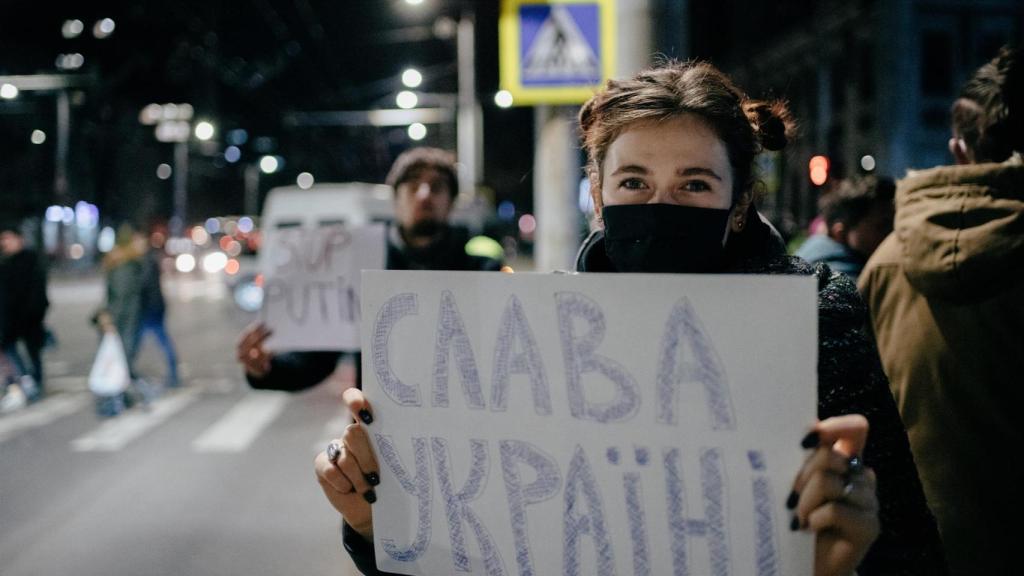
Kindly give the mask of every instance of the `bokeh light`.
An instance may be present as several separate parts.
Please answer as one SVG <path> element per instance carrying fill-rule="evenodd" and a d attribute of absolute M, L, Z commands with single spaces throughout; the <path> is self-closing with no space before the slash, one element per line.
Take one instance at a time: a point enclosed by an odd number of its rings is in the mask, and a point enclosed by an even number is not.
<path fill-rule="evenodd" d="M 422 83 L 423 78 L 421 73 L 418 70 L 411 68 L 404 70 L 402 77 L 403 85 L 409 88 L 414 88 L 419 87 Z"/>
<path fill-rule="evenodd" d="M 216 273 L 224 269 L 228 260 L 227 254 L 219 251 L 208 253 L 203 257 L 202 264 L 203 270 L 209 273 Z"/>
<path fill-rule="evenodd" d="M 519 218 L 518 227 L 521 233 L 525 236 L 530 236 L 535 232 L 537 225 L 535 217 L 530 214 L 524 214 Z"/>
<path fill-rule="evenodd" d="M 200 226 L 194 226 L 191 231 L 191 238 L 194 243 L 199 246 L 203 246 L 207 244 L 210 240 L 210 236 L 206 229 Z"/>
<path fill-rule="evenodd" d="M 416 107 L 418 103 L 418 96 L 412 91 L 405 90 L 398 93 L 396 97 L 396 104 L 399 108 L 406 109 L 411 109 Z"/>
<path fill-rule="evenodd" d="M 195 258 L 190 254 L 180 254 L 175 259 L 175 269 L 182 273 L 188 273 L 193 271 L 196 266 Z"/>
<path fill-rule="evenodd" d="M 513 96 L 510 91 L 505 90 L 501 90 L 495 93 L 494 100 L 496 105 L 502 108 L 508 108 L 512 106 L 514 102 Z"/>
<path fill-rule="evenodd" d="M 277 171 L 279 166 L 279 162 L 276 157 L 268 155 L 262 157 L 259 164 L 261 171 L 267 174 L 273 173 Z"/>
<path fill-rule="evenodd" d="M 427 129 L 425 125 L 421 123 L 412 123 L 408 128 L 408 134 L 409 138 L 415 141 L 419 141 L 426 137 L 427 133 Z"/>

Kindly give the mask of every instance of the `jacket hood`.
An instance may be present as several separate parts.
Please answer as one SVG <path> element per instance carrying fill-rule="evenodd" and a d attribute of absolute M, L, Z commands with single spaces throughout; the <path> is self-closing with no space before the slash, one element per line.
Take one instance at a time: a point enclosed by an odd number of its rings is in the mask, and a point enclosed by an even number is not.
<path fill-rule="evenodd" d="M 987 298 L 1024 276 L 1024 165 L 1019 154 L 1002 163 L 946 166 L 911 173 L 898 183 L 896 199 L 897 206 L 894 231 L 902 246 L 902 264 L 909 282 L 926 296 L 955 301 L 967 301 Z"/>

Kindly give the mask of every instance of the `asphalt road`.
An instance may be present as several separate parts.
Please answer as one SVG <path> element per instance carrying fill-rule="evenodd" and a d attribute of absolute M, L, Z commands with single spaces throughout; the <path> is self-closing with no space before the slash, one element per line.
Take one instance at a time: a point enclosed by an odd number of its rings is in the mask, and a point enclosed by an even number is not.
<path fill-rule="evenodd" d="M 99 341 L 87 318 L 102 301 L 102 283 L 96 275 L 52 280 L 49 292 L 52 303 L 47 323 L 55 330 L 59 344 L 44 353 L 50 393 L 44 400 L 18 411 L 0 415 L 0 574 L 5 576 L 234 575 L 355 575 L 339 539 L 339 520 L 322 495 L 313 475 L 312 458 L 346 423 L 340 398 L 341 382 L 329 382 L 298 395 L 249 390 L 232 355 L 237 332 L 252 318 L 236 309 L 217 278 L 168 279 L 164 286 L 169 298 L 168 326 L 178 348 L 184 387 L 164 394 L 147 409 L 138 406 L 110 420 L 97 417 L 85 381 Z M 155 341 L 146 341 L 140 357 L 139 371 L 159 383 L 165 367 Z"/>

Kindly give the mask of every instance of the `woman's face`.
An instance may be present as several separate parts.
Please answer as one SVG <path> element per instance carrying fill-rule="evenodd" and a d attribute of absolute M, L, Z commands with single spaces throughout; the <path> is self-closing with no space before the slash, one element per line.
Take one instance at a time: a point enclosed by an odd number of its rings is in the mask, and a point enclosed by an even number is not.
<path fill-rule="evenodd" d="M 606 153 L 601 172 L 600 194 L 594 194 L 595 206 L 599 214 L 603 205 L 644 204 L 669 204 L 705 208 L 729 209 L 732 205 L 733 176 L 725 145 L 702 119 L 692 114 L 685 114 L 663 121 L 638 123 L 627 128 L 613 140 Z"/>

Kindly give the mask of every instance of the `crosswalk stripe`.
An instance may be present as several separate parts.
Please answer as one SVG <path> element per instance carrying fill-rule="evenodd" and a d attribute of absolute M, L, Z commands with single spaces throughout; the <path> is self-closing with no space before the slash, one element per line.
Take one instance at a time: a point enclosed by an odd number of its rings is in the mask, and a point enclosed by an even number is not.
<path fill-rule="evenodd" d="M 81 452 L 104 451 L 117 451 L 190 404 L 198 397 L 195 390 L 183 390 L 172 395 L 163 397 L 153 402 L 147 409 L 133 410 L 106 421 L 90 432 L 72 441 L 71 445 L 73 450 Z"/>
<path fill-rule="evenodd" d="M 240 452 L 246 449 L 266 427 L 274 421 L 290 400 L 290 396 L 284 392 L 254 392 L 250 393 L 192 442 L 193 449 L 198 452 Z"/>
<path fill-rule="evenodd" d="M 47 425 L 60 418 L 76 412 L 84 406 L 89 400 L 89 394 L 61 394 L 47 397 L 41 401 L 12 414 L 6 415 L 0 418 L 0 443 L 26 430 Z"/>

